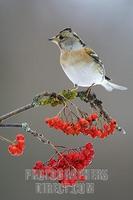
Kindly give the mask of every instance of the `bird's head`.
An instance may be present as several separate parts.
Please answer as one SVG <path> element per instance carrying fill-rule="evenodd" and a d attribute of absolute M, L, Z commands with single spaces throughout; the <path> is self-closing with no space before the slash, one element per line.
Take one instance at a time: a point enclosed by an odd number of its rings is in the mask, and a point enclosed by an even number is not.
<path fill-rule="evenodd" d="M 67 50 L 77 50 L 85 46 L 84 42 L 83 42 L 75 32 L 73 32 L 71 28 L 66 28 L 61 31 L 55 36 L 49 39 L 51 41 L 58 45 L 60 49 Z"/>

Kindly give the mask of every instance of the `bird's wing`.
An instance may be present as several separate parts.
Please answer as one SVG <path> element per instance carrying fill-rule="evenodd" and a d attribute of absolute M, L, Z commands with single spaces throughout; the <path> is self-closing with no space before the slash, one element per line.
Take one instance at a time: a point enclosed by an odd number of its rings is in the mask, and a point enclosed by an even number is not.
<path fill-rule="evenodd" d="M 97 55 L 95 51 L 89 48 L 85 48 L 86 53 L 94 60 L 94 63 L 95 61 L 98 65 L 98 69 L 101 74 L 105 76 L 105 71 L 104 66 L 98 55 Z"/>

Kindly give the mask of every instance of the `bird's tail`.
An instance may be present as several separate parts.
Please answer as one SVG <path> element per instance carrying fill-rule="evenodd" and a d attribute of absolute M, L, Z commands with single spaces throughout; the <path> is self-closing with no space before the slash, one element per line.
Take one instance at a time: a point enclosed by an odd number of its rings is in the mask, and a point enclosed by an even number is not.
<path fill-rule="evenodd" d="M 113 89 L 122 90 L 127 90 L 127 88 L 126 87 L 115 84 L 105 79 L 102 83 L 102 84 L 105 88 L 106 90 L 111 92 Z"/>

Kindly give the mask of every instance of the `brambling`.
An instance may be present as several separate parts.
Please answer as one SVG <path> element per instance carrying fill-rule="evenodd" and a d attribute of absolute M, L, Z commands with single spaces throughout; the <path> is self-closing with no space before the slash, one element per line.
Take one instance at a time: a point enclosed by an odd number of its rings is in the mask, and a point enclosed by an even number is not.
<path fill-rule="evenodd" d="M 112 83 L 110 78 L 109 78 L 105 75 L 105 71 L 104 66 L 102 62 L 99 58 L 95 51 L 91 49 L 86 47 L 86 45 L 81 39 L 75 32 L 73 32 L 71 28 L 66 28 L 61 31 L 55 36 L 49 39 L 51 41 L 58 45 L 60 49 L 60 63 L 64 71 L 68 77 L 73 83 L 74 85 L 84 87 L 90 87 L 93 85 L 102 85 L 106 90 L 111 91 L 114 89 L 122 90 L 126 90 L 128 88 Z"/>

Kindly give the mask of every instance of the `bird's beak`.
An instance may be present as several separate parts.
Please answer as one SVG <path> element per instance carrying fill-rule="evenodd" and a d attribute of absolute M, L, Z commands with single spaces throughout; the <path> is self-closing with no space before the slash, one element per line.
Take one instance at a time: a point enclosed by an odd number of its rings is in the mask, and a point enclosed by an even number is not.
<path fill-rule="evenodd" d="M 52 38 L 48 38 L 49 41 L 52 41 L 54 39 Z"/>
<path fill-rule="evenodd" d="M 47 39 L 50 41 L 56 43 L 58 42 L 56 37 L 54 35 L 54 37 Z"/>

